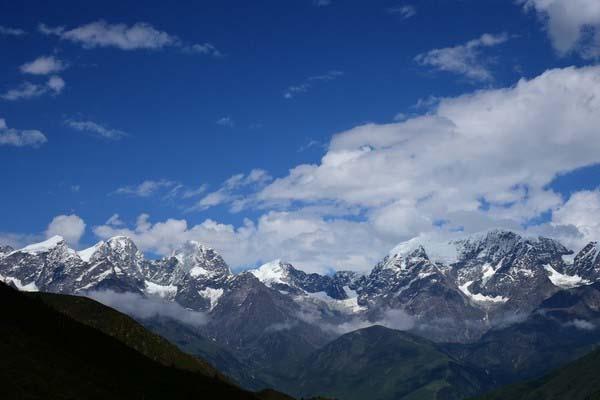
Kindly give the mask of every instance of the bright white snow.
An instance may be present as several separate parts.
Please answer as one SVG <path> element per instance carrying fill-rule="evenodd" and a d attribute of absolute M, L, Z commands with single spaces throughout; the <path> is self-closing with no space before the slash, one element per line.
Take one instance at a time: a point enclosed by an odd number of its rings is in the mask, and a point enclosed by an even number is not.
<path fill-rule="evenodd" d="M 64 239 L 60 236 L 57 235 L 50 238 L 45 241 L 39 243 L 35 243 L 27 246 L 17 251 L 28 253 L 34 255 L 50 251 L 51 250 L 60 244 L 64 242 Z"/>
<path fill-rule="evenodd" d="M 276 283 L 284 284 L 285 283 L 283 279 L 285 277 L 286 273 L 285 269 L 282 266 L 280 260 L 274 260 L 274 261 L 264 264 L 257 269 L 251 270 L 249 272 L 262 282 L 268 285 Z"/>
<path fill-rule="evenodd" d="M 89 262 L 94 253 L 105 243 L 102 241 L 93 246 L 86 249 L 82 250 L 77 253 L 81 259 L 85 262 Z"/>
<path fill-rule="evenodd" d="M 560 273 L 553 268 L 549 265 L 545 265 L 544 268 L 549 273 L 548 277 L 553 284 L 558 287 L 564 289 L 568 289 L 589 284 L 590 282 L 577 275 L 571 276 Z"/>
<path fill-rule="evenodd" d="M 465 295 L 473 300 L 473 301 L 481 303 L 505 303 L 510 299 L 500 296 L 492 297 L 479 294 L 475 294 L 470 292 L 469 287 L 475 282 L 471 281 L 459 286 L 459 288 Z"/>
<path fill-rule="evenodd" d="M 212 311 L 217 304 L 224 291 L 220 288 L 216 289 L 208 287 L 205 289 L 197 292 L 201 295 L 201 296 L 210 301 L 210 310 Z"/>
<path fill-rule="evenodd" d="M 15 287 L 16 286 L 18 290 L 22 291 L 31 292 L 35 292 L 39 291 L 38 287 L 36 286 L 35 282 L 32 282 L 26 285 L 22 284 L 22 281 L 16 278 L 9 277 L 5 277 L 1 275 L 0 276 L 0 281 L 9 284 L 13 283 Z"/>

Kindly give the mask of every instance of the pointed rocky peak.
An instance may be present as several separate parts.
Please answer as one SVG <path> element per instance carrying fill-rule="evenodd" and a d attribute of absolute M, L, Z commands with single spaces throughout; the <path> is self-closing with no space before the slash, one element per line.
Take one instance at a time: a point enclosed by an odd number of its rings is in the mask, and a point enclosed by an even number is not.
<path fill-rule="evenodd" d="M 144 257 L 135 244 L 130 238 L 123 236 L 115 236 L 105 241 L 101 241 L 93 246 L 78 253 L 80 257 L 83 260 L 90 263 L 94 263 L 105 260 L 119 266 L 126 267 L 133 265 L 137 266 L 143 261 Z"/>
<path fill-rule="evenodd" d="M 290 272 L 295 271 L 295 269 L 291 264 L 282 262 L 281 260 L 276 260 L 266 263 L 256 269 L 248 271 L 250 273 L 262 282 L 268 286 L 275 284 L 289 284 L 288 279 Z"/>
<path fill-rule="evenodd" d="M 187 274 L 193 278 L 208 277 L 218 275 L 230 275 L 231 271 L 229 267 L 223 259 L 215 250 L 195 241 L 189 241 L 173 252 L 171 257 L 176 259 L 179 264 L 178 274 Z"/>
<path fill-rule="evenodd" d="M 600 280 L 600 242 L 591 242 L 583 248 L 575 257 L 572 265 L 568 266 L 568 271 L 573 274 L 576 274 L 591 281 L 596 281 Z"/>
<path fill-rule="evenodd" d="M 575 256 L 574 263 L 591 262 L 594 264 L 600 260 L 600 242 L 590 242 Z"/>
<path fill-rule="evenodd" d="M 523 255 L 527 253 L 534 254 L 538 257 L 542 258 L 544 262 L 549 262 L 553 259 L 557 259 L 572 252 L 556 241 L 552 239 L 543 237 L 523 236 L 512 231 L 497 229 L 471 235 L 463 239 L 453 241 L 452 243 L 456 246 L 459 260 L 475 259 L 486 260 L 490 262 L 496 263 L 506 256 L 515 255 Z"/>

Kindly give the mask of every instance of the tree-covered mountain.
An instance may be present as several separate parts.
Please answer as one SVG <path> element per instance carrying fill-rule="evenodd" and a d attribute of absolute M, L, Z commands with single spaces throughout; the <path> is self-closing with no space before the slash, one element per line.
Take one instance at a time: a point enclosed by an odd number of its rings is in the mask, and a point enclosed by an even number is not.
<path fill-rule="evenodd" d="M 494 391 L 488 394 L 479 397 L 475 400 L 512 400 L 516 399 L 523 400 L 596 400 L 600 399 L 600 378 L 598 374 L 600 367 L 600 350 L 597 350 L 537 380 L 511 385 Z"/>
<path fill-rule="evenodd" d="M 195 361 L 180 353 L 173 355 L 177 350 L 156 336 L 139 329 L 139 325 L 123 316 L 114 315 L 112 310 L 105 310 L 108 314 L 105 320 L 102 316 L 102 306 L 92 305 L 91 308 L 97 307 L 95 316 L 82 323 L 67 315 L 77 313 L 83 304 L 67 305 L 75 298 L 51 299 L 47 301 L 38 296 L 28 296 L 0 283 L 0 302 L 5 305 L 0 320 L 0 351 L 2 358 L 0 365 L 0 385 L 4 399 L 161 399 L 166 397 L 176 399 L 202 398 L 261 399 L 258 395 L 244 390 L 224 380 L 217 375 L 211 377 L 204 363 Z M 49 303 L 59 307 L 67 312 L 56 311 Z M 133 343 L 142 353 L 127 344 Z M 102 325 L 101 329 L 93 328 L 95 324 Z M 82 306 L 89 309 L 89 303 Z M 133 324 L 131 329 L 125 325 Z"/>
<path fill-rule="evenodd" d="M 373 326 L 346 334 L 328 344 L 311 355 L 298 369 L 297 374 L 289 384 L 289 390 L 299 396 L 309 396 L 319 394 L 347 400 L 374 399 L 460 399 L 480 392 L 488 387 L 489 377 L 482 371 L 462 364 L 438 349 L 434 343 L 411 334 L 386 328 L 381 326 Z"/>

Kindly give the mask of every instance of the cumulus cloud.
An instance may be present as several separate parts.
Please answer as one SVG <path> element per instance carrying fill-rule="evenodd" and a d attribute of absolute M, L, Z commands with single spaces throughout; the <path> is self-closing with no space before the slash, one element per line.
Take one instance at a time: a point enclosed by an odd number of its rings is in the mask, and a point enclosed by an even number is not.
<path fill-rule="evenodd" d="M 539 15 L 546 25 L 547 32 L 555 50 L 562 56 L 574 51 L 578 52 L 586 58 L 597 58 L 600 54 L 600 3 L 596 0 L 518 0 L 526 10 L 533 10 Z"/>
<path fill-rule="evenodd" d="M 130 25 L 121 23 L 111 24 L 103 20 L 99 20 L 70 29 L 63 27 L 49 27 L 44 24 L 39 25 L 38 30 L 45 35 L 54 35 L 62 39 L 78 44 L 87 49 L 102 47 L 112 47 L 127 51 L 134 50 L 160 50 L 166 48 L 177 48 L 187 53 L 202 54 L 220 56 L 220 52 L 211 43 L 197 44 L 187 44 L 175 35 L 157 29 L 150 24 L 144 22 L 140 22 Z"/>
<path fill-rule="evenodd" d="M 118 140 L 129 135 L 125 132 L 120 130 L 107 127 L 92 121 L 86 120 L 75 120 L 69 119 L 65 121 L 65 124 L 71 128 L 79 131 L 88 133 L 100 138 L 111 140 Z"/>
<path fill-rule="evenodd" d="M 130 236 L 140 249 L 163 255 L 167 255 L 187 240 L 196 240 L 215 248 L 229 264 L 235 267 L 250 266 L 277 258 L 282 258 L 307 271 L 326 272 L 331 269 L 346 269 L 363 270 L 367 268 L 393 245 L 389 242 L 381 242 L 367 224 L 340 219 L 326 219 L 317 215 L 302 211 L 290 212 L 279 212 L 271 211 L 261 216 L 256 223 L 247 219 L 239 227 L 229 224 L 224 224 L 208 219 L 197 225 L 190 225 L 185 219 L 171 219 L 153 223 L 146 214 L 140 215 L 135 227 L 117 227 L 106 224 L 95 227 L 94 232 L 99 238 L 107 238 L 118 235 Z"/>
<path fill-rule="evenodd" d="M 45 75 L 52 74 L 63 71 L 67 66 L 63 61 L 53 56 L 42 56 L 30 62 L 21 65 L 20 70 L 23 73 L 37 75 Z"/>
<path fill-rule="evenodd" d="M 89 297 L 105 305 L 115 309 L 133 317 L 144 320 L 158 317 L 169 318 L 175 320 L 184 324 L 198 327 L 206 324 L 208 317 L 203 313 L 189 310 L 173 302 L 166 302 L 160 299 L 151 297 L 144 297 L 135 293 L 119 293 L 112 291 L 96 291 L 85 294 Z"/>
<path fill-rule="evenodd" d="M 424 66 L 428 66 L 441 71 L 450 72 L 462 75 L 473 81 L 489 81 L 493 80 L 493 75 L 489 69 L 490 59 L 485 57 L 482 53 L 482 49 L 493 47 L 501 44 L 505 42 L 509 39 L 509 35 L 505 33 L 497 34 L 497 35 L 486 33 L 479 38 L 471 40 L 464 44 L 445 48 L 434 49 L 416 56 L 415 61 Z"/>
<path fill-rule="evenodd" d="M 327 152 L 318 165 L 298 165 L 285 177 L 276 180 L 257 194 L 258 200 L 290 202 L 334 201 L 369 208 L 371 217 L 402 226 L 408 218 L 420 227 L 423 218 L 433 221 L 446 220 L 463 212 L 479 212 L 484 204 L 488 205 L 487 215 L 524 221 L 561 204 L 562 198 L 546 187 L 559 174 L 600 161 L 596 127 L 600 120 L 600 67 L 553 69 L 532 80 L 522 80 L 514 87 L 496 90 L 486 90 L 453 98 L 442 99 L 432 113 L 396 123 L 363 125 L 334 136 Z M 415 221 L 414 214 L 420 214 L 419 220 Z"/>
<path fill-rule="evenodd" d="M 78 244 L 85 231 L 86 223 L 78 216 L 73 214 L 71 215 L 60 215 L 54 218 L 49 224 L 45 233 L 47 238 L 57 235 L 62 236 L 69 245 L 76 247 Z"/>
<path fill-rule="evenodd" d="M 263 186 L 273 179 L 265 170 L 259 169 L 255 169 L 247 174 L 237 174 L 232 176 L 224 182 L 222 186 L 218 190 L 208 193 L 196 203 L 192 210 L 204 210 L 219 205 L 227 203 L 232 203 L 232 210 L 239 210 L 246 205 L 246 200 L 244 196 L 238 192 L 241 189 L 249 187 L 255 189 Z"/>
<path fill-rule="evenodd" d="M 167 254 L 186 239 L 198 240 L 216 248 L 234 268 L 280 258 L 309 271 L 326 271 L 331 268 L 365 271 L 399 242 L 426 233 L 476 232 L 495 227 L 523 229 L 539 216 L 554 213 L 551 222 L 526 229 L 572 240 L 578 246 L 583 237 L 598 238 L 596 213 L 600 206 L 597 192 L 575 194 L 567 202 L 548 186 L 558 175 L 600 162 L 600 143 L 597 139 L 597 128 L 600 124 L 600 66 L 550 70 L 531 80 L 522 80 L 513 87 L 483 90 L 457 97 L 441 99 L 427 114 L 388 124 L 366 124 L 334 135 L 320 163 L 298 165 L 281 178 L 266 181 L 254 189 L 239 183 L 248 181 L 247 175 L 234 176 L 218 190 L 204 197 L 199 205 L 231 204 L 233 211 L 249 206 L 264 213 L 253 221 L 248 219 L 239 226 L 208 220 L 193 226 L 185 220 L 170 219 L 151 223 L 148 216 L 142 216 L 135 227 L 98 226 L 93 231 L 102 238 L 120 234 L 131 236 L 144 250 Z"/>
<path fill-rule="evenodd" d="M 592 241 L 596 241 L 600 240 L 600 191 L 596 190 L 592 191 L 582 191 L 574 193 L 565 204 L 554 211 L 552 217 L 552 224 L 556 227 L 574 227 L 579 235 L 567 235 L 567 240 L 569 240 L 573 246 L 580 247 Z"/>
<path fill-rule="evenodd" d="M 8 127 L 4 119 L 0 118 L 0 145 L 20 147 L 38 147 L 47 142 L 46 136 L 40 130 L 20 130 L 9 128 Z"/>
<path fill-rule="evenodd" d="M 342 71 L 332 70 L 324 74 L 312 76 L 307 78 L 299 84 L 289 86 L 285 91 L 283 95 L 284 98 L 289 99 L 293 98 L 300 94 L 305 93 L 312 89 L 314 85 L 319 83 L 332 81 L 337 79 L 345 74 Z"/>

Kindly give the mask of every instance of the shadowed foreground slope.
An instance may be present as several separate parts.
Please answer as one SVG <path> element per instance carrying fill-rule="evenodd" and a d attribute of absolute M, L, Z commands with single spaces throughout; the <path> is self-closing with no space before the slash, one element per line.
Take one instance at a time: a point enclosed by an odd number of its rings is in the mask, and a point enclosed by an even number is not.
<path fill-rule="evenodd" d="M 0 283 L 0 302 L 4 305 L 0 319 L 0 352 L 2 359 L 0 366 L 0 385 L 3 399 L 145 399 L 164 398 L 185 399 L 192 398 L 259 399 L 257 395 L 243 390 L 220 379 L 209 377 L 198 372 L 192 372 L 196 367 L 192 360 L 172 359 L 173 365 L 185 366 L 189 361 L 188 370 L 165 366 L 145 356 L 117 339 L 89 326 L 76 321 L 65 314 L 54 310 L 36 296 L 27 296 Z M 164 362 L 165 358 L 161 356 L 158 361 Z"/>
<path fill-rule="evenodd" d="M 534 381 L 512 385 L 497 390 L 489 394 L 477 398 L 477 400 L 536 400 L 540 399 L 549 400 L 561 400 L 565 399 L 574 400 L 600 400 L 600 377 L 598 373 L 600 370 L 600 350 L 596 350 L 580 359 L 565 366 L 542 378 Z"/>

